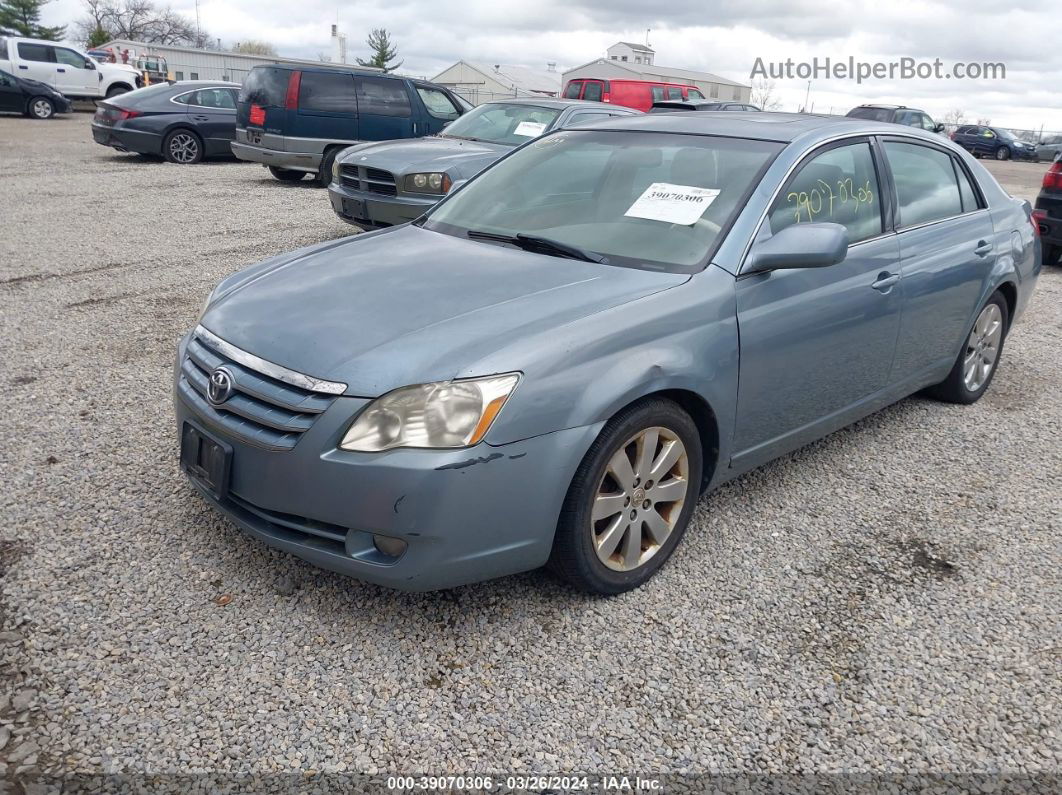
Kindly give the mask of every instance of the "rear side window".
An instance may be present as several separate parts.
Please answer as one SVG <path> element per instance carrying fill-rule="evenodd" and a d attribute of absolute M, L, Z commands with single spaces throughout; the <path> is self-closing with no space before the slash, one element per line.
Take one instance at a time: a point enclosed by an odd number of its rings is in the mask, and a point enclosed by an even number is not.
<path fill-rule="evenodd" d="M 453 120 L 461 116 L 461 111 L 454 104 L 446 93 L 440 90 L 423 86 L 417 86 L 417 91 L 429 114 L 436 118 Z"/>
<path fill-rule="evenodd" d="M 18 53 L 20 58 L 24 60 L 40 62 L 54 62 L 53 48 L 46 45 L 18 42 Z"/>
<path fill-rule="evenodd" d="M 963 212 L 971 212 L 980 208 L 980 204 L 975 191 L 966 172 L 957 161 L 953 159 L 953 165 L 955 169 L 958 180 Z"/>
<path fill-rule="evenodd" d="M 847 117 L 867 119 L 880 122 L 886 122 L 890 121 L 890 116 L 892 112 L 889 109 L 879 108 L 858 107 L 848 112 Z"/>
<path fill-rule="evenodd" d="M 564 94 L 564 98 L 577 99 L 578 100 L 583 83 L 580 81 L 571 81 L 569 84 Z"/>
<path fill-rule="evenodd" d="M 861 142 L 832 148 L 814 157 L 803 165 L 776 199 L 769 216 L 772 233 L 776 234 L 784 228 L 799 223 L 816 223 L 829 222 L 843 224 L 848 230 L 850 243 L 855 243 L 881 234 L 883 230 L 879 187 L 869 143 Z"/>
<path fill-rule="evenodd" d="M 916 144 L 886 141 L 884 145 L 896 187 L 899 205 L 899 225 L 906 227 L 948 218 L 962 213 L 962 202 L 951 155 L 945 152 Z"/>
<path fill-rule="evenodd" d="M 666 98 L 670 100 L 672 99 L 677 100 L 682 100 L 682 89 L 675 87 L 668 87 L 666 90 Z"/>
<path fill-rule="evenodd" d="M 687 94 L 688 98 L 695 99 L 705 99 L 703 93 L 699 90 L 695 88 L 691 88 L 687 90 Z"/>
<path fill-rule="evenodd" d="M 249 73 L 241 88 L 239 101 L 252 103 L 265 107 L 284 107 L 287 89 L 292 70 L 273 67 L 255 67 Z M 192 72 L 193 79 L 197 76 Z"/>
<path fill-rule="evenodd" d="M 404 82 L 398 79 L 359 77 L 357 81 L 357 97 L 359 113 L 364 114 L 403 117 L 409 117 L 411 113 L 410 105 Z"/>
<path fill-rule="evenodd" d="M 218 88 L 202 89 L 196 92 L 190 103 L 202 107 L 218 109 L 235 109 L 235 104 L 232 91 L 228 89 Z"/>
<path fill-rule="evenodd" d="M 602 83 L 598 82 L 587 82 L 585 85 L 585 89 L 583 99 L 590 101 L 601 101 L 603 93 L 602 90 Z"/>
<path fill-rule="evenodd" d="M 301 77 L 299 95 L 299 110 L 345 113 L 353 114 L 357 111 L 354 80 L 351 74 L 338 72 L 331 73 L 304 71 Z"/>
<path fill-rule="evenodd" d="M 651 97 L 653 102 L 662 101 L 665 99 L 665 90 L 663 86 L 657 86 L 655 85 L 650 87 L 651 93 Z"/>

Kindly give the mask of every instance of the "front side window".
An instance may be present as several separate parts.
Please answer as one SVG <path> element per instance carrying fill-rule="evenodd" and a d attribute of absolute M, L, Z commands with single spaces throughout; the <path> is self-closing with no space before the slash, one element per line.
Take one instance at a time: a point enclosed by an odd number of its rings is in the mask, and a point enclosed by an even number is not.
<path fill-rule="evenodd" d="M 23 42 L 19 42 L 17 47 L 19 56 L 22 60 L 38 62 L 54 62 L 53 49 L 51 46 Z"/>
<path fill-rule="evenodd" d="M 946 152 L 922 145 L 895 141 L 886 141 L 884 145 L 895 184 L 898 200 L 899 226 L 908 227 L 951 217 L 962 213 L 962 202 L 951 155 Z"/>
<path fill-rule="evenodd" d="M 503 103 L 488 103 L 479 106 L 459 118 L 446 128 L 441 137 L 458 138 L 512 145 L 518 145 L 543 134 L 560 114 L 558 110 L 529 104 Z"/>
<path fill-rule="evenodd" d="M 437 89 L 417 85 L 417 91 L 429 114 L 436 118 L 448 120 L 455 120 L 461 115 L 461 111 L 457 108 L 446 93 Z"/>
<path fill-rule="evenodd" d="M 589 101 L 601 101 L 603 96 L 602 83 L 597 81 L 590 81 L 585 84 L 585 89 L 583 99 Z"/>
<path fill-rule="evenodd" d="M 934 132 L 936 131 L 936 124 L 928 115 L 924 114 L 920 114 L 922 128 L 927 131 Z"/>
<path fill-rule="evenodd" d="M 54 47 L 57 62 L 64 65 L 80 69 L 85 69 L 86 58 L 72 50 L 64 48 Z"/>
<path fill-rule="evenodd" d="M 802 165 L 787 185 L 779 194 L 769 214 L 771 233 L 776 234 L 786 227 L 799 223 L 839 223 L 848 229 L 850 243 L 855 243 L 880 235 L 883 231 L 882 213 L 879 184 L 869 143 L 860 142 L 833 147 L 823 152 Z"/>
<path fill-rule="evenodd" d="M 688 98 L 693 99 L 705 99 L 703 93 L 699 90 L 695 88 L 691 88 L 687 90 Z"/>
<path fill-rule="evenodd" d="M 351 74 L 338 72 L 316 72 L 304 71 L 301 76 L 299 92 L 299 109 L 305 111 L 335 112 L 354 114 L 357 109 L 354 80 Z"/>
<path fill-rule="evenodd" d="M 756 181 L 784 145 L 773 142 L 717 137 L 619 131 L 568 130 L 541 138 L 501 161 L 440 204 L 422 222 L 427 229 L 463 237 L 471 231 L 513 238 L 518 234 L 542 237 L 608 258 L 608 264 L 678 272 L 698 271 L 720 241 L 733 216 L 743 207 Z"/>
<path fill-rule="evenodd" d="M 357 81 L 357 90 L 358 112 L 364 114 L 401 117 L 411 117 L 411 108 L 404 81 L 398 79 L 359 77 Z"/>

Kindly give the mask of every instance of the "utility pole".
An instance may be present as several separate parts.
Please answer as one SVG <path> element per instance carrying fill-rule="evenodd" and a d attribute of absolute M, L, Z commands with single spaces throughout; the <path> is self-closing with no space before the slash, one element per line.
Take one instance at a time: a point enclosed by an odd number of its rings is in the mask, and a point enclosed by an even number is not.
<path fill-rule="evenodd" d="M 804 106 L 804 113 L 808 112 L 808 105 L 810 93 L 811 81 L 809 79 L 807 88 L 805 101 Z"/>
<path fill-rule="evenodd" d="M 645 46 L 649 48 L 649 36 L 651 29 L 652 28 L 647 28 L 646 33 L 645 42 Z"/>
<path fill-rule="evenodd" d="M 196 22 L 196 48 L 203 48 L 200 19 L 199 0 L 196 0 L 195 4 Z"/>

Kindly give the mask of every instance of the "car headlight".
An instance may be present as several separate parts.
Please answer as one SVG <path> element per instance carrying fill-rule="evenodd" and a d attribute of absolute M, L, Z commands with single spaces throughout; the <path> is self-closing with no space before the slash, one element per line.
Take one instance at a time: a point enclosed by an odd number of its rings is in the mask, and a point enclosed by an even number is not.
<path fill-rule="evenodd" d="M 460 448 L 474 445 L 481 441 L 514 389 L 519 379 L 518 372 L 486 377 L 421 384 L 399 388 L 375 400 L 361 413 L 348 430 L 338 447 L 345 450 L 365 452 L 377 452 L 399 447 L 430 448 Z"/>
<path fill-rule="evenodd" d="M 452 179 L 446 173 L 414 173 L 406 176 L 404 182 L 404 189 L 410 192 L 446 194 L 452 185 Z"/>
<path fill-rule="evenodd" d="M 343 165 L 337 160 L 333 161 L 332 168 L 332 179 L 335 183 L 340 181 L 341 166 Z"/>

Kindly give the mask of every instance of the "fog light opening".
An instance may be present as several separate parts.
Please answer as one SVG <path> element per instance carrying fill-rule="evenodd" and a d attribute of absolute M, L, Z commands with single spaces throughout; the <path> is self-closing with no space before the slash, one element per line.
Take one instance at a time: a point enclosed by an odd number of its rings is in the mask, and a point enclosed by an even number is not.
<path fill-rule="evenodd" d="M 386 536 L 374 534 L 373 541 L 375 548 L 381 553 L 390 557 L 398 558 L 404 553 L 408 545 L 404 540 Z"/>

